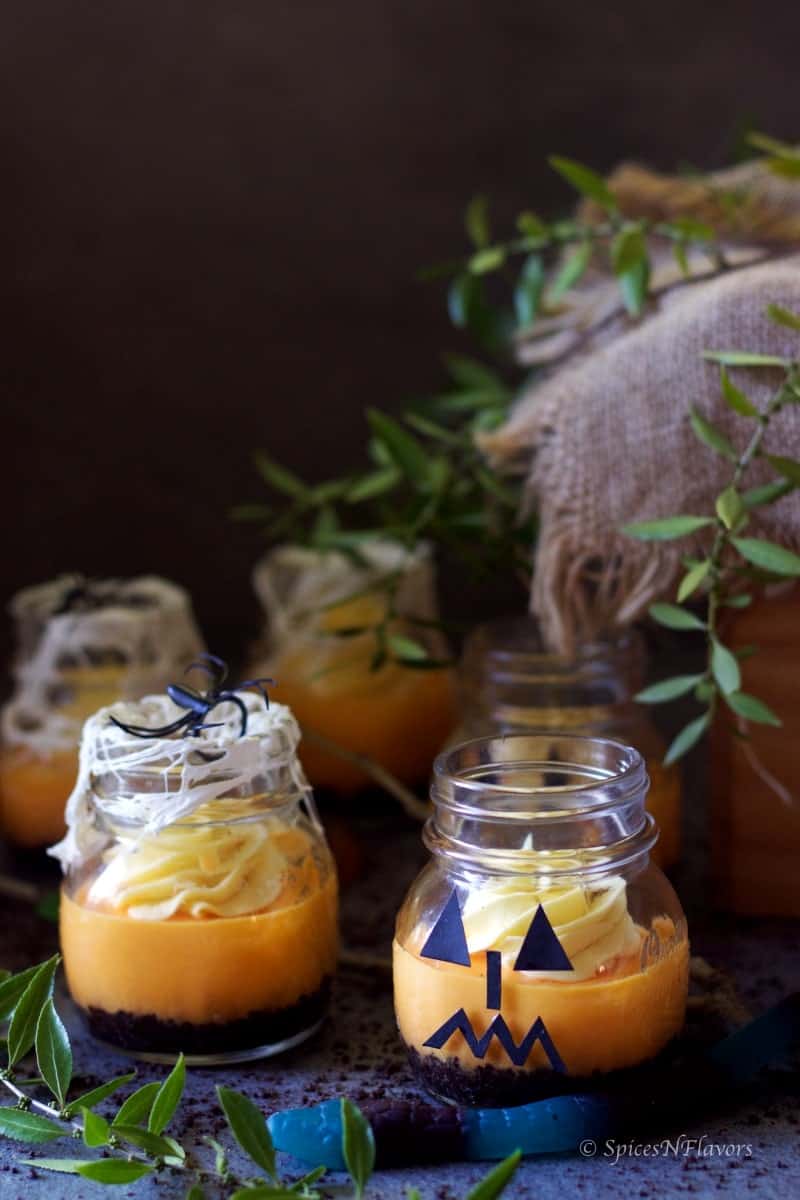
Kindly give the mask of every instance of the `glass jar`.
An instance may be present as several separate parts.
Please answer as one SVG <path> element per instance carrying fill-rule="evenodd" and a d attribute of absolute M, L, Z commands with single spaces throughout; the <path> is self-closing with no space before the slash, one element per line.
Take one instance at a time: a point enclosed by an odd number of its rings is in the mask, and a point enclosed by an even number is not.
<path fill-rule="evenodd" d="M 601 738 L 546 733 L 478 739 L 446 751 L 436 761 L 432 789 L 433 811 L 423 838 L 433 857 L 413 884 L 398 915 L 393 952 L 395 1008 L 399 1029 L 419 1081 L 430 1091 L 451 1101 L 480 1106 L 507 1106 L 589 1086 L 655 1058 L 682 1028 L 687 995 L 689 951 L 685 918 L 674 890 L 649 855 L 658 835 L 653 818 L 645 810 L 647 775 L 643 759 L 634 748 Z"/>
<path fill-rule="evenodd" d="M 434 758 L 455 722 L 454 672 L 448 667 L 432 665 L 450 658 L 445 639 L 438 628 L 434 565 L 430 547 L 423 543 L 411 550 L 388 540 L 371 539 L 359 544 L 358 561 L 340 552 L 286 545 L 273 548 L 255 568 L 254 585 L 268 620 L 261 650 L 250 672 L 275 677 L 274 695 L 291 707 L 304 731 L 302 763 L 314 787 L 348 795 L 371 784 L 355 757 L 364 755 L 412 787 L 428 779 Z M 421 671 L 419 658 L 428 657 L 427 668 Z"/>
<path fill-rule="evenodd" d="M 679 767 L 662 765 L 666 746 L 645 708 L 632 698 L 645 685 L 646 655 L 642 636 L 634 629 L 580 645 L 572 659 L 546 652 L 538 624 L 529 616 L 502 619 L 479 626 L 466 638 L 459 675 L 459 699 L 461 724 L 457 740 L 500 733 L 557 730 L 615 738 L 636 747 L 645 758 L 650 781 L 647 805 L 658 825 L 661 835 L 652 855 L 664 869 L 674 866 L 680 855 L 681 827 L 681 792 Z"/>
<path fill-rule="evenodd" d="M 153 576 L 124 580 L 87 580 L 80 576 L 63 576 L 46 584 L 22 590 L 11 601 L 17 645 L 14 694 L 0 716 L 0 826 L 5 837 L 19 847 L 29 849 L 44 848 L 64 834 L 64 808 L 77 776 L 81 724 L 97 709 L 119 698 L 136 698 L 164 687 L 169 679 L 202 651 L 203 642 L 195 623 L 188 594 L 178 586 Z"/>
<path fill-rule="evenodd" d="M 108 722 L 108 717 L 150 716 L 149 725 L 161 724 L 170 707 L 154 710 L 152 697 L 138 705 L 113 705 L 87 722 L 82 749 L 82 774 L 68 810 L 70 832 L 54 852 L 66 870 L 60 912 L 61 944 L 68 986 L 92 1033 L 98 1039 L 144 1059 L 169 1062 L 182 1050 L 190 1062 L 201 1065 L 241 1061 L 276 1054 L 310 1037 L 324 1018 L 338 953 L 336 872 L 312 798 L 295 756 L 300 733 L 288 709 L 274 704 L 259 714 L 255 696 L 238 693 L 250 716 L 246 737 L 234 733 L 235 712 L 221 728 L 208 727 L 194 735 L 133 742 Z M 211 719 L 217 722 L 233 706 L 221 703 Z"/>

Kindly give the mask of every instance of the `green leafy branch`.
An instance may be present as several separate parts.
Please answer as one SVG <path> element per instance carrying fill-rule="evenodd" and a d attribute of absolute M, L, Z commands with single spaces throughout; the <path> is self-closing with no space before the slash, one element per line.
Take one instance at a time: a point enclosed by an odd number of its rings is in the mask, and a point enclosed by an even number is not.
<path fill-rule="evenodd" d="M 703 672 L 668 678 L 644 690 L 636 699 L 644 703 L 660 703 L 693 693 L 704 710 L 681 730 L 668 749 L 665 762 L 675 762 L 697 743 L 710 726 L 722 702 L 740 720 L 778 726 L 782 722 L 764 701 L 742 690 L 742 650 L 734 652 L 722 642 L 719 619 L 726 608 L 744 608 L 752 602 L 752 595 L 745 590 L 747 583 L 800 577 L 800 555 L 767 540 L 743 535 L 754 509 L 773 503 L 800 485 L 800 461 L 767 453 L 762 443 L 773 421 L 787 405 L 800 404 L 800 363 L 795 359 L 733 350 L 706 352 L 705 359 L 720 364 L 722 397 L 730 409 L 755 424 L 749 440 L 739 452 L 725 434 L 694 408 L 689 416 L 694 435 L 707 447 L 731 463 L 731 479 L 716 500 L 714 516 L 682 515 L 625 526 L 624 533 L 645 541 L 676 540 L 706 528 L 714 531 L 708 555 L 698 560 L 686 560 L 687 570 L 679 585 L 675 603 L 655 603 L 649 610 L 654 620 L 671 629 L 702 632 L 707 642 L 706 663 Z M 729 368 L 780 368 L 784 375 L 778 387 L 760 410 L 731 380 Z M 776 477 L 765 485 L 743 490 L 745 473 L 756 459 L 771 465 Z M 800 332 L 800 316 L 774 304 L 766 312 L 773 322 Z M 697 594 L 705 595 L 706 609 L 704 619 L 684 605 Z"/>
<path fill-rule="evenodd" d="M 689 250 L 698 246 L 716 271 L 727 267 L 716 231 L 708 224 L 684 217 L 666 221 L 626 217 L 604 178 L 587 165 L 555 155 L 549 159 L 550 166 L 584 199 L 592 201 L 600 215 L 596 218 L 547 220 L 528 210 L 516 218 L 517 236 L 504 241 L 492 242 L 486 196 L 475 197 L 466 210 L 465 227 L 473 249 L 466 258 L 434 270 L 452 276 L 448 294 L 448 311 L 455 326 L 469 330 L 488 351 L 495 353 L 509 342 L 512 335 L 532 327 L 538 318 L 558 312 L 564 295 L 578 284 L 592 264 L 602 259 L 616 276 L 625 310 L 633 317 L 640 316 L 645 307 L 652 270 L 652 250 L 656 242 L 670 247 L 683 276 L 690 277 Z M 484 283 L 492 274 L 511 287 L 512 308 L 495 308 L 490 300 Z M 518 270 L 509 269 L 519 259 Z"/>
<path fill-rule="evenodd" d="M 260 523 L 269 542 L 283 538 L 321 552 L 338 551 L 363 566 L 369 542 L 387 539 L 409 550 L 425 540 L 478 575 L 489 575 L 493 569 L 513 567 L 527 587 L 530 578 L 534 522 L 519 517 L 522 483 L 502 478 L 488 466 L 477 444 L 477 436 L 503 423 L 514 395 L 497 372 L 470 358 L 450 355 L 445 361 L 453 387 L 408 409 L 399 419 L 377 409 L 368 410 L 368 466 L 360 472 L 312 486 L 261 452 L 255 462 L 265 483 L 280 501 L 277 509 L 262 505 L 241 506 L 232 513 L 238 519 Z M 372 624 L 329 629 L 329 637 L 348 638 L 370 633 L 374 639 L 373 670 L 391 661 L 416 670 L 446 665 L 432 657 L 408 626 L 444 628 L 440 623 L 397 610 L 397 596 L 403 573 L 395 571 L 326 607 L 334 609 L 367 594 L 384 596 L 384 609 Z"/>
<path fill-rule="evenodd" d="M 5 1046 L 6 1064 L 0 1071 L 0 1086 L 10 1093 L 16 1103 L 0 1107 L 0 1135 L 17 1142 L 40 1145 L 68 1138 L 102 1153 L 102 1157 L 22 1159 L 23 1165 L 54 1173 L 71 1174 L 105 1185 L 128 1185 L 166 1170 L 186 1173 L 186 1200 L 205 1200 L 209 1185 L 218 1196 L 221 1188 L 229 1200 L 325 1200 L 318 1186 L 327 1171 L 321 1165 L 295 1181 L 284 1181 L 278 1173 L 275 1150 L 264 1116 L 248 1097 L 221 1084 L 216 1088 L 218 1101 L 235 1142 L 261 1174 L 242 1178 L 231 1170 L 227 1149 L 213 1137 L 204 1139 L 204 1148 L 213 1152 L 213 1164 L 206 1165 L 193 1146 L 187 1146 L 166 1131 L 178 1113 L 187 1078 L 182 1054 L 162 1082 L 147 1082 L 129 1094 L 112 1116 L 104 1117 L 95 1110 L 136 1077 L 133 1071 L 69 1099 L 74 1064 L 69 1037 L 53 1003 L 53 984 L 59 956 L 15 974 L 0 971 L 0 1021 L 7 1023 Z M 355 1200 L 364 1196 L 375 1166 L 375 1141 L 369 1122 L 354 1104 L 342 1098 L 342 1154 L 352 1181 Z M 496 1200 L 515 1172 L 520 1156 L 516 1153 L 495 1168 L 469 1194 L 466 1200 Z M 19 1074 L 24 1062 L 33 1053 L 39 1074 L 23 1079 Z M 27 1089 L 47 1090 L 51 1100 L 41 1100 Z"/>

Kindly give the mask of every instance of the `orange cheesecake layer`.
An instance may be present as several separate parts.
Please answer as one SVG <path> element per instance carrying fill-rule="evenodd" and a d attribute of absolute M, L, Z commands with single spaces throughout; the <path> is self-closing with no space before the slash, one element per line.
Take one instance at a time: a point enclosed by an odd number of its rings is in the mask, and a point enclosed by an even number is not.
<path fill-rule="evenodd" d="M 65 830 L 64 813 L 66 802 L 74 786 L 78 768 L 78 748 L 58 751 L 41 757 L 22 747 L 13 747 L 0 752 L 0 823 L 4 835 L 18 846 L 31 849 L 50 845 L 63 837 Z"/>
<path fill-rule="evenodd" d="M 224 1023 L 261 1011 L 278 1011 L 317 991 L 325 979 L 334 974 L 338 951 L 336 877 L 332 870 L 322 878 L 310 860 L 305 871 L 291 874 L 280 894 L 267 909 L 245 916 L 193 918 L 178 915 L 165 920 L 145 920 L 85 906 L 86 884 L 74 900 L 62 891 L 60 923 L 61 944 L 69 990 L 78 1005 L 114 1013 L 119 1011 L 196 1024 Z"/>
<path fill-rule="evenodd" d="M 272 693 L 275 699 L 289 706 L 303 729 L 318 733 L 345 749 L 368 757 L 411 786 L 428 777 L 434 759 L 451 730 L 454 722 L 454 686 L 450 670 L 419 671 L 391 664 L 370 673 L 368 657 L 350 667 L 334 668 L 329 674 L 314 678 L 307 665 L 299 671 L 292 655 L 287 655 L 273 667 L 278 684 Z M 364 787 L 370 781 L 360 768 L 315 745 L 308 735 L 301 744 L 300 757 L 311 784 L 346 793 Z"/>
<path fill-rule="evenodd" d="M 672 922 L 660 922 L 661 952 L 645 970 L 639 970 L 639 955 L 617 960 L 600 976 L 573 983 L 539 979 L 503 966 L 501 1013 L 518 1045 L 540 1016 L 570 1076 L 583 1076 L 633 1066 L 655 1056 L 683 1026 L 688 985 L 688 943 L 685 939 L 671 945 Z M 456 1061 L 465 1071 L 487 1065 L 515 1070 L 501 1044 L 494 1038 L 483 1059 L 476 1059 L 459 1031 L 439 1050 L 424 1046 L 425 1041 L 452 1015 L 463 1008 L 480 1038 L 497 1014 L 486 1007 L 486 955 L 474 954 L 471 968 L 423 958 L 401 947 L 395 939 L 393 951 L 395 1007 L 401 1037 L 418 1055 Z M 533 1047 L 523 1070 L 551 1067 L 538 1041 Z"/>

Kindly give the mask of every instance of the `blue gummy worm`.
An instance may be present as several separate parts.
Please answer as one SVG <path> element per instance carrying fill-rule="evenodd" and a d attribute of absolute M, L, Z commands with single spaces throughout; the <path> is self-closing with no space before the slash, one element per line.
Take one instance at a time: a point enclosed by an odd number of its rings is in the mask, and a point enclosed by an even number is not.
<path fill-rule="evenodd" d="M 558 1153 L 573 1150 L 585 1139 L 601 1140 L 611 1132 L 613 1106 L 606 1097 L 587 1095 L 566 1095 L 510 1108 L 461 1110 L 465 1133 L 465 1157 L 473 1161 L 503 1159 L 518 1149 L 525 1155 Z"/>
<path fill-rule="evenodd" d="M 464 1132 L 464 1157 L 474 1161 L 502 1159 L 518 1148 L 526 1155 L 564 1152 L 576 1148 L 580 1141 L 588 1137 L 599 1139 L 606 1136 L 611 1126 L 609 1101 L 603 1097 L 577 1095 L 558 1097 L 512 1108 L 461 1110 Z M 340 1100 L 330 1100 L 312 1108 L 290 1110 L 273 1114 L 267 1122 L 275 1147 L 308 1164 L 323 1165 L 332 1170 L 345 1170 L 341 1147 L 342 1133 Z"/>
<path fill-rule="evenodd" d="M 277 1112 L 268 1118 L 267 1125 L 276 1149 L 284 1152 L 310 1165 L 322 1165 L 331 1170 L 346 1170 L 342 1151 L 341 1100 L 333 1099 L 313 1107 Z"/>

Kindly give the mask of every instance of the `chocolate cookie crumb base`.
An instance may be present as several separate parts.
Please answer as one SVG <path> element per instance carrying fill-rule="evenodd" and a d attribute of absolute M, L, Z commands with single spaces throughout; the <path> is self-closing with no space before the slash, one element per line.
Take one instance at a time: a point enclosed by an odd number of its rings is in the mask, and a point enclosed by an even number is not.
<path fill-rule="evenodd" d="M 302 996 L 292 1005 L 279 1010 L 255 1011 L 244 1017 L 227 1022 L 194 1023 L 163 1019 L 154 1014 L 135 1014 L 121 1010 L 111 1013 L 96 1007 L 81 1010 L 91 1034 L 99 1040 L 126 1050 L 144 1053 L 207 1055 L 239 1051 L 279 1043 L 305 1031 L 319 1022 L 326 1012 L 330 995 L 330 981 L 326 979 L 316 992 Z"/>
<path fill-rule="evenodd" d="M 681 1057 L 674 1042 L 656 1058 L 640 1065 L 611 1072 L 581 1077 L 544 1069 L 528 1071 L 484 1065 L 465 1070 L 456 1058 L 441 1059 L 434 1056 L 422 1056 L 413 1048 L 408 1049 L 409 1062 L 418 1082 L 431 1094 L 454 1103 L 470 1107 L 511 1107 L 561 1095 L 597 1091 L 640 1095 L 644 1104 L 656 1087 L 663 1090 L 681 1062 Z"/>

